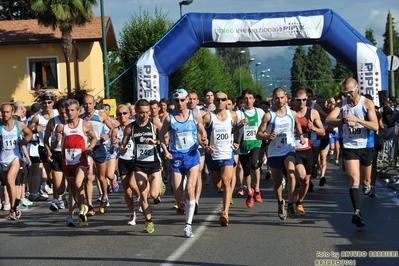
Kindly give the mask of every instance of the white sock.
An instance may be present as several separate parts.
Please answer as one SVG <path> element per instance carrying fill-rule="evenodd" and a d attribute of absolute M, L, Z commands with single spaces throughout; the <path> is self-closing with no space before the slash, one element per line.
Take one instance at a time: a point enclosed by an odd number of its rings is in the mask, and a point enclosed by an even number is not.
<path fill-rule="evenodd" d="M 186 224 L 190 224 L 191 225 L 195 209 L 195 200 L 191 200 L 191 201 L 186 200 L 185 206 L 186 216 Z"/>

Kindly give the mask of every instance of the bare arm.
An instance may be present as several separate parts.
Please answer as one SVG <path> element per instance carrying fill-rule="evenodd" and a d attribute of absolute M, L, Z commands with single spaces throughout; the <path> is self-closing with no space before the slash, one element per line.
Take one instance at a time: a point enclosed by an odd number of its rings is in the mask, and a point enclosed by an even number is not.
<path fill-rule="evenodd" d="M 22 122 L 18 122 L 19 129 L 23 132 L 23 139 L 18 143 L 21 145 L 26 145 L 31 140 L 33 135 L 31 130 Z"/>
<path fill-rule="evenodd" d="M 364 127 L 371 130 L 378 131 L 378 123 L 376 114 L 374 104 L 371 100 L 365 98 L 364 102 L 365 108 L 366 106 L 368 119 L 367 121 L 350 114 L 346 115 L 345 118 L 348 122 L 348 126 L 350 126 L 354 127 L 356 123 L 358 123 Z"/>
<path fill-rule="evenodd" d="M 303 136 L 302 126 L 301 125 L 298 120 L 297 115 L 298 114 L 294 111 L 292 111 L 295 121 L 295 126 L 297 134 L 300 136 L 300 144 L 305 144 L 305 140 Z"/>
<path fill-rule="evenodd" d="M 335 107 L 330 113 L 327 117 L 325 121 L 325 123 L 331 126 L 338 126 L 342 125 L 342 119 L 339 119 L 338 117 L 341 111 L 341 107 Z"/>
<path fill-rule="evenodd" d="M 97 140 L 97 138 L 92 125 L 90 122 L 84 121 L 83 120 L 84 124 L 84 129 L 87 136 L 91 139 L 89 147 L 87 147 L 86 151 L 88 151 L 89 155 L 92 152 L 96 144 Z"/>
<path fill-rule="evenodd" d="M 194 119 L 197 125 L 197 129 L 199 133 L 201 136 L 201 140 L 204 145 L 206 145 L 208 144 L 207 137 L 207 133 L 204 126 L 202 116 L 198 112 L 194 112 Z"/>
<path fill-rule="evenodd" d="M 43 130 L 42 126 L 37 123 L 39 123 L 39 119 L 38 115 L 35 115 L 30 122 L 29 121 L 28 127 L 32 132 L 34 134 L 41 132 Z M 32 129 L 35 128 L 34 130 Z"/>
<path fill-rule="evenodd" d="M 311 116 L 313 119 L 313 121 L 309 123 L 309 129 L 313 131 L 318 135 L 320 136 L 324 136 L 325 134 L 325 130 L 323 126 L 322 122 L 320 118 L 319 112 L 313 109 L 311 111 Z"/>
<path fill-rule="evenodd" d="M 165 136 L 168 132 L 170 128 L 170 118 L 168 114 L 163 121 L 162 126 L 159 132 L 158 137 L 159 138 L 162 149 L 164 150 L 165 156 L 168 159 L 172 159 L 172 155 L 170 154 L 168 150 L 166 141 Z"/>
<path fill-rule="evenodd" d="M 209 127 L 210 123 L 210 115 L 211 114 L 207 113 L 202 117 L 202 127 L 203 125 L 204 129 L 208 127 Z M 207 150 L 209 146 L 206 145 L 210 142 L 209 141 L 205 145 L 202 140 L 202 137 L 199 131 L 197 131 L 197 136 L 199 144 L 208 152 L 208 150 Z"/>
<path fill-rule="evenodd" d="M 259 140 L 263 140 L 263 141 L 268 140 L 272 140 L 275 138 L 275 134 L 273 131 L 270 135 L 266 133 L 266 129 L 269 122 L 270 122 L 271 116 L 269 112 L 263 116 L 262 121 L 259 127 L 257 132 L 256 137 Z"/>

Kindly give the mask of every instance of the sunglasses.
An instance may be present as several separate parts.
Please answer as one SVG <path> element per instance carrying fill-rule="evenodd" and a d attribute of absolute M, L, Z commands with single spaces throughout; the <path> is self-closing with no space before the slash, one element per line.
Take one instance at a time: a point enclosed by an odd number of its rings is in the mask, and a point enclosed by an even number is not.
<path fill-rule="evenodd" d="M 120 112 L 122 113 L 117 113 L 117 116 L 127 115 L 129 113 L 125 112 Z"/>
<path fill-rule="evenodd" d="M 342 90 L 342 93 L 345 95 L 349 94 L 353 94 L 353 92 L 357 89 L 355 88 L 352 90 L 347 90 L 349 91 Z"/>
<path fill-rule="evenodd" d="M 174 99 L 174 101 L 178 103 L 179 102 L 183 102 L 187 99 Z"/>
<path fill-rule="evenodd" d="M 42 104 L 47 105 L 51 104 L 54 102 L 52 101 L 43 101 Z"/>
<path fill-rule="evenodd" d="M 215 101 L 218 102 L 224 102 L 228 99 L 226 98 L 215 98 Z"/>
<path fill-rule="evenodd" d="M 296 98 L 294 99 L 298 102 L 307 101 L 308 98 Z"/>

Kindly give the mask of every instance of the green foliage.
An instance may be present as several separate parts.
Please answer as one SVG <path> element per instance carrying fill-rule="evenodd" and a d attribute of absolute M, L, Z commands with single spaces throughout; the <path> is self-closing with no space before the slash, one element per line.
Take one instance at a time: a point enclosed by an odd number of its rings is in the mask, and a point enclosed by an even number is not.
<path fill-rule="evenodd" d="M 62 39 L 61 47 L 66 61 L 66 75 L 68 95 L 71 95 L 71 82 L 70 63 L 70 59 L 73 49 L 73 37 L 71 34 L 73 27 L 79 25 L 83 25 L 90 21 L 94 18 L 94 14 L 92 10 L 92 6 L 97 6 L 97 0 L 76 0 L 72 1 L 60 0 L 32 0 L 32 5 L 31 7 L 33 11 L 37 12 L 38 23 L 54 30 L 59 29 L 62 35 L 61 39 Z"/>
<path fill-rule="evenodd" d="M 232 76 L 238 67 L 242 66 L 244 69 L 249 70 L 250 58 L 250 52 L 248 48 L 246 47 L 221 47 L 223 48 L 218 48 L 216 49 L 216 53 L 224 62 L 228 69 L 231 76 Z"/>
<path fill-rule="evenodd" d="M 308 88 L 314 89 L 313 90 L 316 95 L 320 89 L 324 88 L 325 82 L 331 86 L 332 80 L 332 64 L 331 59 L 327 52 L 318 44 L 315 44 L 309 49 L 307 59 L 307 66 L 306 75 L 308 82 Z"/>
<path fill-rule="evenodd" d="M 372 29 L 366 29 L 365 36 L 375 47 L 377 45 L 377 41 L 376 41 L 374 36 L 373 31 Z"/>
<path fill-rule="evenodd" d="M 7 0 L 9 1 L 0 1 L 0 20 L 16 20 L 33 19 L 37 18 L 37 13 L 32 10 L 31 7 L 31 0 L 23 0 L 13 1 Z"/>
<path fill-rule="evenodd" d="M 216 91 L 223 91 L 227 94 L 232 94 L 236 91 L 232 84 L 228 70 L 222 59 L 210 52 L 210 50 L 206 48 L 201 48 L 198 52 L 183 65 L 171 78 L 169 87 L 171 91 L 180 87 L 185 89 L 188 91 L 193 91 L 197 93 L 200 99 L 203 98 L 203 89 L 210 88 Z"/>
<path fill-rule="evenodd" d="M 333 70 L 333 77 L 335 81 L 342 81 L 349 77 L 352 77 L 353 75 L 352 71 L 345 66 L 345 65 L 338 61 Z"/>
<path fill-rule="evenodd" d="M 399 56 L 399 37 L 398 33 L 395 29 L 395 24 L 393 16 L 392 18 L 392 31 L 393 53 L 394 55 Z M 387 55 L 390 55 L 389 44 L 389 28 L 388 13 L 387 18 L 387 20 L 384 34 L 383 35 L 384 39 L 382 51 Z"/>
<path fill-rule="evenodd" d="M 305 87 L 305 89 L 308 85 L 306 76 L 307 64 L 307 56 L 305 51 L 303 47 L 299 45 L 296 49 L 293 59 L 291 70 L 291 86 L 290 90 L 292 95 L 295 90 L 301 87 Z"/>
<path fill-rule="evenodd" d="M 174 22 L 167 18 L 168 13 L 163 13 L 161 9 L 155 8 L 155 17 L 152 17 L 148 11 L 143 11 L 141 6 L 138 11 L 139 13 L 131 16 L 130 20 L 124 25 L 120 34 L 119 45 L 119 52 L 110 58 L 110 69 L 113 68 L 113 70 L 110 74 L 110 80 L 115 78 L 124 71 L 133 65 L 138 60 L 140 56 L 150 48 L 173 26 Z M 133 70 L 132 68 L 122 76 L 118 82 L 110 86 L 111 95 L 117 99 L 117 102 L 132 102 L 134 98 L 133 83 Z"/>

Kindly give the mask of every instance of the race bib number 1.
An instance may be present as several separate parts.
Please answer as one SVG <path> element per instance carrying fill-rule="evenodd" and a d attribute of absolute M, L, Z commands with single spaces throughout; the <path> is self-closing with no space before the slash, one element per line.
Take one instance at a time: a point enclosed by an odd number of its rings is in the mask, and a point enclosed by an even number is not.
<path fill-rule="evenodd" d="M 188 149 L 194 145 L 194 141 L 193 139 L 192 132 L 178 132 L 180 133 L 176 133 L 176 149 L 179 150 L 184 150 Z"/>

